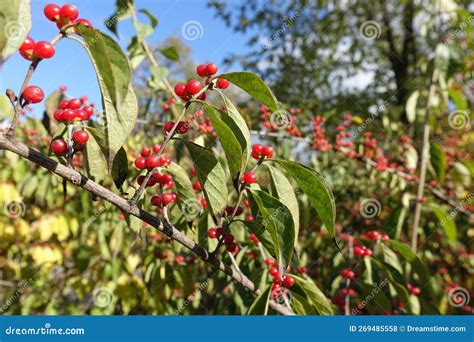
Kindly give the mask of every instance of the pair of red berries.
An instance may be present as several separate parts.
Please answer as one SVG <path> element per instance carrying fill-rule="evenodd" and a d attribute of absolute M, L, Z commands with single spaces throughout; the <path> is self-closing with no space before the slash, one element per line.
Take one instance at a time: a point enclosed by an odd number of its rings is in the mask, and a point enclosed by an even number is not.
<path fill-rule="evenodd" d="M 177 194 L 174 192 L 170 192 L 168 193 L 163 193 L 160 197 L 160 195 L 153 196 L 150 201 L 153 206 L 159 206 L 157 207 L 165 206 L 177 200 Z"/>
<path fill-rule="evenodd" d="M 87 132 L 82 130 L 80 130 L 73 133 L 72 140 L 74 144 L 74 149 L 78 151 L 82 151 L 84 149 L 85 145 L 89 139 L 89 136 Z M 60 138 L 61 139 L 56 139 L 52 141 L 50 148 L 53 153 L 58 156 L 63 156 L 67 155 L 69 148 L 68 144 L 64 139 Z"/>
<path fill-rule="evenodd" d="M 171 162 L 170 158 L 163 156 L 158 157 L 157 155 L 150 155 L 146 157 L 140 157 L 136 159 L 134 163 L 137 168 L 141 170 L 146 168 L 150 170 L 160 166 L 170 165 L 172 163 Z"/>
<path fill-rule="evenodd" d="M 35 42 L 32 38 L 28 36 L 20 47 L 19 51 L 21 56 L 27 60 L 32 61 L 38 59 L 47 59 L 53 57 L 55 53 L 55 48 L 51 43 L 47 41 L 43 41 Z"/>
<path fill-rule="evenodd" d="M 253 158 L 258 160 L 262 158 L 272 158 L 273 156 L 273 147 L 269 146 L 265 146 L 261 144 L 254 144 L 252 147 L 252 156 Z"/>
<path fill-rule="evenodd" d="M 408 283 L 407 285 L 407 289 L 408 289 L 410 293 L 416 296 L 419 296 L 421 292 L 421 289 L 418 287 L 413 286 L 412 284 Z"/>
<path fill-rule="evenodd" d="M 47 4 L 44 8 L 44 13 L 47 19 L 51 21 L 56 22 L 57 27 L 60 29 L 64 26 L 71 23 L 82 24 L 92 29 L 92 25 L 89 20 L 81 18 L 78 19 L 79 12 L 76 6 L 70 4 L 66 4 L 61 7 L 55 4 Z"/>
<path fill-rule="evenodd" d="M 93 107 L 89 105 L 85 105 L 86 97 L 82 97 L 81 99 L 74 98 L 69 100 L 62 100 L 59 105 L 59 109 L 54 113 L 54 117 L 56 121 L 63 122 L 70 122 L 76 120 L 85 121 L 90 119 L 94 112 Z"/>
<path fill-rule="evenodd" d="M 360 246 L 355 246 L 353 249 L 354 254 L 360 256 L 369 256 L 369 258 L 372 254 L 372 251 L 366 247 L 362 245 Z"/>
<path fill-rule="evenodd" d="M 177 83 L 174 88 L 175 94 L 180 97 L 184 100 L 187 101 L 193 96 L 197 94 L 201 91 L 202 87 L 201 83 L 197 80 L 192 79 L 186 83 Z"/>
<path fill-rule="evenodd" d="M 251 233 L 249 237 L 250 241 L 254 243 L 254 244 L 258 244 L 260 241 L 256 235 L 252 233 Z"/>
<path fill-rule="evenodd" d="M 245 172 L 243 176 L 241 182 L 249 185 L 257 182 L 257 178 L 255 174 L 252 172 Z"/>
<path fill-rule="evenodd" d="M 341 276 L 347 279 L 354 279 L 356 275 L 355 276 L 355 272 L 349 269 L 343 269 L 340 274 L 341 274 Z"/>
<path fill-rule="evenodd" d="M 218 70 L 218 68 L 215 63 L 211 63 L 207 64 L 202 64 L 198 66 L 196 70 L 198 75 L 201 77 L 207 77 L 212 76 L 216 74 Z"/>
<path fill-rule="evenodd" d="M 36 86 L 27 86 L 23 91 L 21 96 L 26 102 L 27 103 L 37 103 L 41 102 L 44 98 L 44 93 L 42 89 L 40 87 Z"/>
<path fill-rule="evenodd" d="M 185 134 L 189 129 L 189 125 L 188 123 L 183 121 L 179 121 L 176 128 L 175 132 L 179 133 L 180 134 Z M 175 122 L 173 121 L 169 121 L 164 125 L 164 129 L 166 133 L 170 132 L 174 126 L 175 124 Z"/>

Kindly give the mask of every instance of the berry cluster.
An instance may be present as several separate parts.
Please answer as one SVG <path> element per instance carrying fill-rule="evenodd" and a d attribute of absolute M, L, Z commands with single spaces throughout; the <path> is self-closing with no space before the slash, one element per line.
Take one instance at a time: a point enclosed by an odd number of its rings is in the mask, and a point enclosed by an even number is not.
<path fill-rule="evenodd" d="M 410 293 L 416 296 L 419 296 L 421 292 L 421 289 L 418 287 L 413 286 L 412 284 L 408 283 L 407 286 L 406 286 Z"/>
<path fill-rule="evenodd" d="M 373 240 L 377 240 L 379 239 L 383 241 L 387 241 L 389 240 L 389 236 L 385 233 L 381 233 L 381 232 L 375 230 L 371 230 L 360 234 L 360 238 L 363 239 Z"/>
<path fill-rule="evenodd" d="M 93 105 L 86 105 L 87 97 L 82 97 L 80 98 L 75 98 L 68 100 L 62 100 L 59 105 L 59 109 L 55 111 L 54 115 L 54 119 L 60 122 L 69 123 L 67 122 L 79 121 L 83 122 L 90 119 L 94 113 Z"/>
<path fill-rule="evenodd" d="M 236 254 L 239 250 L 238 246 L 235 244 L 235 240 L 234 236 L 230 233 L 228 233 L 224 234 L 224 232 L 223 228 L 219 227 L 220 228 L 212 227 L 208 230 L 208 237 L 213 239 L 222 236 L 222 240 L 224 243 L 228 252 Z"/>
<path fill-rule="evenodd" d="M 198 94 L 203 88 L 201 83 L 198 80 L 192 79 L 185 83 L 180 82 L 176 84 L 174 88 L 175 94 L 179 97 L 184 101 L 188 101 L 194 96 Z M 202 64 L 197 67 L 196 71 L 198 76 L 202 77 L 206 77 L 205 84 L 208 85 L 211 81 L 211 77 L 217 73 L 218 68 L 213 62 L 208 64 Z M 218 88 L 222 89 L 226 89 L 229 85 L 229 81 L 222 78 L 218 78 L 215 83 Z M 198 98 L 203 101 L 206 99 L 206 94 L 204 91 Z"/>
<path fill-rule="evenodd" d="M 82 24 L 87 27 L 92 28 L 92 24 L 89 20 L 80 18 L 78 20 L 79 12 L 76 6 L 70 4 L 66 4 L 60 7 L 59 5 L 53 4 L 47 4 L 44 8 L 44 13 L 47 19 L 56 23 L 57 27 L 61 30 L 65 25 L 74 24 Z"/>
<path fill-rule="evenodd" d="M 157 167 L 162 166 L 171 165 L 171 158 L 164 156 L 159 156 L 157 155 L 161 149 L 161 145 L 155 144 L 151 150 L 149 147 L 143 147 L 140 154 L 140 157 L 136 158 L 134 162 L 135 166 L 140 170 L 146 169 L 151 170 Z M 156 181 L 151 185 L 146 186 L 152 186 L 156 184 Z M 149 182 L 151 181 L 153 177 L 151 177 Z M 140 183 L 140 176 L 138 179 Z"/>

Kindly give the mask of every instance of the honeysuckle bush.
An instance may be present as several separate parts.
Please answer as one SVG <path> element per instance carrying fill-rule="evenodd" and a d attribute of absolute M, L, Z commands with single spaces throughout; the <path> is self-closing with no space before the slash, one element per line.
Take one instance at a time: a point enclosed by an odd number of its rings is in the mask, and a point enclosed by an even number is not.
<path fill-rule="evenodd" d="M 455 54 L 456 40 L 437 44 L 436 57 L 426 61 L 426 86 L 410 97 L 406 109 L 412 125 L 405 133 L 405 125 L 383 114 L 391 109 L 387 104 L 364 116 L 336 112 L 316 113 L 285 104 L 285 99 L 276 99 L 270 88 L 257 75 L 243 71 L 220 74 L 212 62 L 199 65 L 193 80 L 171 83 L 168 69 L 161 65 L 145 40 L 157 27 L 157 19 L 145 9 L 136 9 L 132 2 L 118 1 L 116 11 L 106 23 L 112 34 L 117 34 L 120 20 L 132 20 L 137 33 L 123 52 L 113 36 L 93 28 L 87 20 L 78 20 L 74 9 L 49 7 L 45 16 L 61 28 L 55 44 L 23 45 L 26 36 L 0 40 L 2 62 L 17 49 L 38 68 L 52 57 L 50 49 L 61 49 L 61 39 L 73 39 L 90 54 L 90 67 L 96 70 L 103 104 L 92 106 L 83 93 L 70 96 L 64 87 L 44 98 L 44 116 L 40 119 L 28 115 L 28 102 L 24 92 L 0 98 L 7 132 L 11 117 L 22 116 L 13 138 L 76 170 L 186 234 L 238 272 L 246 275 L 260 291 L 257 295 L 196 256 L 177 241 L 112 204 L 59 177 L 13 153 L 1 150 L 0 197 L 3 213 L 0 219 L 1 266 L 3 314 L 277 314 L 270 302 L 299 315 L 362 314 L 454 314 L 473 313 L 468 299 L 473 288 L 472 231 L 472 133 L 470 129 L 470 103 L 463 90 L 473 56 Z M 11 20 L 29 21 L 26 1 L 14 1 L 16 6 L 1 4 L 0 9 Z M 134 94 L 133 75 L 146 59 L 150 64 L 145 94 Z M 427 145 L 418 138 L 428 115 L 432 141 Z M 179 59 L 179 52 L 172 45 L 158 51 L 171 62 Z M 414 210 L 422 205 L 421 219 L 413 247 Z M 230 95 L 238 92 L 249 97 L 247 101 L 237 104 Z M 416 193 L 421 178 L 425 178 L 423 197 Z M 424 157 L 428 165 L 425 176 L 419 166 Z M 429 91 L 432 74 L 437 74 L 433 92 Z M 92 115 L 80 116 L 85 107 L 94 109 Z"/>

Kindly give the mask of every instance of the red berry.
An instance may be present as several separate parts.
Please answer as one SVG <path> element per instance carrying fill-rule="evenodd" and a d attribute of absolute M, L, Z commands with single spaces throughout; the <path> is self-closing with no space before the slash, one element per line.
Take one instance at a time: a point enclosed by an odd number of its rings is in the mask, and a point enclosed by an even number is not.
<path fill-rule="evenodd" d="M 255 221 L 254 220 L 253 216 L 249 214 L 249 215 L 246 216 L 246 221 L 251 222 Z"/>
<path fill-rule="evenodd" d="M 212 75 L 216 74 L 218 69 L 216 65 L 212 63 L 206 65 L 205 70 L 208 76 L 212 76 Z"/>
<path fill-rule="evenodd" d="M 59 105 L 59 108 L 65 110 L 63 109 L 67 109 L 68 108 L 68 104 L 70 102 L 67 100 L 62 100 Z"/>
<path fill-rule="evenodd" d="M 283 286 L 287 288 L 291 288 L 295 283 L 295 281 L 291 276 L 287 275 L 285 277 L 284 275 L 283 282 Z"/>
<path fill-rule="evenodd" d="M 265 157 L 270 158 L 274 157 L 273 156 L 273 148 L 270 146 L 266 146 L 262 148 L 262 153 Z"/>
<path fill-rule="evenodd" d="M 266 259 L 265 260 L 265 264 L 269 267 L 273 266 L 275 264 L 275 260 L 273 259 L 268 258 Z"/>
<path fill-rule="evenodd" d="M 225 89 L 228 88 L 229 84 L 229 81 L 225 79 L 221 78 L 218 78 L 217 81 L 217 87 L 221 89 Z"/>
<path fill-rule="evenodd" d="M 183 83 L 177 83 L 174 88 L 175 94 L 178 96 L 182 96 L 186 94 L 186 85 Z"/>
<path fill-rule="evenodd" d="M 180 121 L 177 126 L 176 131 L 177 132 L 180 134 L 184 134 L 188 131 L 189 127 L 189 126 L 186 122 L 182 121 Z"/>
<path fill-rule="evenodd" d="M 74 110 L 67 108 L 69 109 L 65 109 L 63 115 L 63 119 L 66 121 L 71 121 L 75 119 L 76 115 Z"/>
<path fill-rule="evenodd" d="M 160 179 L 160 183 L 165 184 L 170 182 L 173 181 L 172 176 L 169 174 L 164 174 L 162 175 L 161 175 Z"/>
<path fill-rule="evenodd" d="M 191 80 L 187 82 L 185 87 L 186 93 L 186 94 L 190 95 L 194 95 L 198 93 L 201 89 L 201 85 L 199 81 L 195 80 Z"/>
<path fill-rule="evenodd" d="M 236 251 L 237 247 L 233 242 L 232 244 L 230 244 L 226 245 L 226 249 L 227 251 L 232 253 Z"/>
<path fill-rule="evenodd" d="M 145 168 L 146 166 L 146 158 L 142 157 L 140 157 L 136 159 L 134 163 L 137 168 L 140 169 L 140 170 Z"/>
<path fill-rule="evenodd" d="M 87 28 L 91 28 L 93 27 L 90 21 L 86 19 L 82 18 L 80 18 L 76 20 L 75 21 L 76 24 L 81 24 L 87 27 Z"/>
<path fill-rule="evenodd" d="M 196 70 L 198 75 L 198 76 L 203 77 L 207 76 L 206 65 L 202 64 L 198 66 Z"/>
<path fill-rule="evenodd" d="M 75 111 L 75 118 L 77 118 L 81 120 L 81 121 L 85 121 L 89 119 L 89 117 L 85 111 L 81 109 Z"/>
<path fill-rule="evenodd" d="M 80 99 L 70 99 L 68 103 L 68 108 L 75 110 L 80 108 L 82 104 L 81 103 Z"/>
<path fill-rule="evenodd" d="M 46 41 L 40 41 L 35 44 L 34 53 L 37 57 L 45 59 L 50 58 L 55 55 L 55 50 L 54 46 L 50 43 Z"/>
<path fill-rule="evenodd" d="M 223 233 L 223 228 L 219 227 L 220 228 L 216 228 L 216 232 L 217 236 L 221 236 Z"/>
<path fill-rule="evenodd" d="M 216 228 L 210 228 L 208 231 L 208 237 L 213 239 L 217 237 L 217 235 Z"/>
<path fill-rule="evenodd" d="M 234 241 L 234 236 L 231 234 L 226 234 L 224 237 L 224 243 L 227 245 L 232 244 Z"/>
<path fill-rule="evenodd" d="M 155 185 L 156 183 L 155 179 L 152 177 L 150 177 L 146 185 L 147 187 L 151 187 Z M 143 183 L 146 177 L 147 176 L 142 175 L 137 178 L 137 182 L 140 186 Z"/>
<path fill-rule="evenodd" d="M 51 148 L 52 152 L 58 156 L 63 156 L 67 154 L 68 150 L 68 146 L 65 140 L 63 139 L 55 139 L 57 140 L 53 140 L 51 144 Z"/>
<path fill-rule="evenodd" d="M 88 142 L 89 136 L 87 132 L 82 130 L 81 130 L 74 132 L 72 138 L 75 143 L 83 145 L 84 144 Z"/>
<path fill-rule="evenodd" d="M 153 206 L 161 206 L 161 197 L 159 196 L 153 196 L 150 201 Z"/>
<path fill-rule="evenodd" d="M 141 156 L 144 157 L 148 157 L 151 153 L 151 151 L 149 147 L 143 147 L 141 151 Z"/>
<path fill-rule="evenodd" d="M 25 101 L 29 103 L 37 103 L 42 101 L 44 97 L 44 93 L 41 88 L 40 88 L 36 86 L 29 86 L 23 90 L 22 96 Z"/>
<path fill-rule="evenodd" d="M 198 191 L 203 189 L 202 188 L 202 187 L 200 183 L 199 182 L 195 182 L 194 184 L 193 182 L 193 189 Z"/>
<path fill-rule="evenodd" d="M 167 133 L 171 131 L 175 124 L 175 122 L 174 121 L 170 121 L 166 123 L 165 122 L 164 129 L 166 133 L 167 131 Z"/>
<path fill-rule="evenodd" d="M 204 101 L 206 100 L 206 93 L 202 93 L 199 97 L 199 100 Z"/>
<path fill-rule="evenodd" d="M 56 110 L 53 116 L 55 120 L 60 121 L 61 121 L 65 118 L 63 117 L 64 111 L 60 109 L 58 110 Z"/>
<path fill-rule="evenodd" d="M 44 8 L 44 13 L 47 19 L 48 19 L 51 21 L 55 21 L 59 18 L 60 12 L 60 8 L 58 5 L 54 4 L 47 4 Z"/>
<path fill-rule="evenodd" d="M 85 111 L 89 119 L 93 114 L 93 112 L 94 112 L 92 107 L 90 106 L 85 106 L 81 109 Z"/>
<path fill-rule="evenodd" d="M 155 144 L 153 147 L 153 151 L 154 153 L 158 153 L 161 148 L 161 145 L 159 144 Z"/>
<path fill-rule="evenodd" d="M 62 18 L 66 18 L 72 21 L 76 19 L 77 19 L 79 12 L 78 14 L 78 10 L 76 6 L 69 4 L 64 4 L 60 9 L 60 15 Z"/>
<path fill-rule="evenodd" d="M 162 195 L 162 199 L 163 205 L 167 205 L 175 200 L 175 193 L 173 196 L 173 193 L 165 193 Z"/>
<path fill-rule="evenodd" d="M 270 275 L 274 277 L 278 274 L 279 274 L 278 268 L 273 266 L 274 267 L 271 267 L 269 271 Z"/>
<path fill-rule="evenodd" d="M 246 172 L 243 176 L 242 178 L 242 182 L 249 184 L 255 183 L 257 180 L 256 175 L 254 173 L 250 172 Z"/>
<path fill-rule="evenodd" d="M 20 47 L 19 50 L 20 53 L 22 57 L 28 60 L 33 60 L 35 56 L 34 55 L 35 42 L 34 41 L 31 37 L 28 36 Z"/>
<path fill-rule="evenodd" d="M 159 166 L 159 157 L 155 155 L 152 155 L 146 158 L 146 166 L 148 169 L 152 169 L 158 166 Z"/>
<path fill-rule="evenodd" d="M 252 153 L 259 154 L 261 154 L 263 149 L 263 145 L 261 144 L 254 144 L 252 147 Z"/>

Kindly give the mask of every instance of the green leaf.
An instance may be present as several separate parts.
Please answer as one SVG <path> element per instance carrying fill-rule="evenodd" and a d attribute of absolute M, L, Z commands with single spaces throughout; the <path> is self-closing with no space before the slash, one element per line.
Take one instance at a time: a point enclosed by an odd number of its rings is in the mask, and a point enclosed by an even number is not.
<path fill-rule="evenodd" d="M 122 186 L 125 181 L 128 177 L 129 173 L 128 164 L 128 160 L 126 152 L 123 147 L 118 151 L 115 157 L 113 163 L 112 170 L 111 174 L 114 181 L 115 186 L 121 191 Z"/>
<path fill-rule="evenodd" d="M 106 152 L 108 170 L 111 171 L 115 156 L 133 130 L 136 120 L 138 111 L 137 100 L 130 84 L 130 70 L 128 62 L 120 47 L 113 39 L 97 30 L 87 28 L 82 25 L 79 25 L 80 32 L 87 44 L 87 51 L 94 65 L 101 91 L 104 112 L 107 153 Z"/>
<path fill-rule="evenodd" d="M 415 91 L 411 94 L 406 103 L 405 108 L 406 113 L 408 121 L 412 124 L 416 119 L 416 109 L 418 100 L 420 93 L 417 89 L 416 91 Z"/>
<path fill-rule="evenodd" d="M 292 185 L 287 178 L 281 171 L 274 167 L 268 164 L 265 164 L 269 171 L 271 178 L 273 194 L 285 205 L 287 206 L 290 211 L 292 215 L 293 221 L 295 225 L 295 240 L 297 240 L 299 232 L 299 208 L 297 198 L 294 190 Z"/>
<path fill-rule="evenodd" d="M 268 86 L 264 82 L 260 77 L 253 73 L 249 72 L 233 72 L 231 73 L 223 74 L 218 76 L 218 77 L 226 79 L 238 87 L 245 91 L 251 96 L 265 105 L 273 112 L 279 111 L 278 102 L 274 95 Z"/>
<path fill-rule="evenodd" d="M 131 74 L 128 60 L 117 43 L 109 36 L 96 29 L 88 28 L 83 25 L 79 25 L 78 29 L 86 44 L 87 49 L 96 69 L 97 76 L 100 80 L 102 93 L 103 92 L 102 83 L 107 92 L 108 97 L 104 100 L 110 99 L 117 110 L 121 110 L 121 104 L 127 93 L 130 84 Z"/>
<path fill-rule="evenodd" d="M 103 133 L 99 130 L 95 128 L 87 126 L 86 128 L 90 133 L 90 138 L 86 146 L 84 153 L 84 158 L 86 162 L 85 167 L 88 177 L 97 182 L 99 182 L 105 179 L 107 175 L 107 162 L 101 146 L 105 145 L 105 137 Z"/>
<path fill-rule="evenodd" d="M 190 153 L 197 171 L 197 175 L 202 187 L 209 211 L 215 215 L 221 212 L 226 207 L 228 194 L 226 182 L 226 175 L 224 169 L 215 156 L 205 148 L 191 142 L 186 141 L 185 144 Z"/>
<path fill-rule="evenodd" d="M 260 294 L 254 301 L 250 307 L 247 313 L 247 315 L 267 315 L 268 311 L 269 301 L 271 290 L 271 285 L 268 285 Z"/>
<path fill-rule="evenodd" d="M 459 162 L 454 162 L 453 165 L 452 177 L 455 182 L 459 185 L 461 185 L 465 187 L 469 187 L 471 183 L 471 173 L 470 169 L 463 164 Z"/>
<path fill-rule="evenodd" d="M 159 49 L 160 53 L 165 57 L 168 59 L 175 61 L 179 61 L 179 55 L 177 49 L 174 47 L 166 47 L 168 48 L 163 48 Z"/>
<path fill-rule="evenodd" d="M 242 148 L 231 126 L 232 124 L 235 130 L 235 125 L 232 118 L 228 114 L 205 102 L 198 101 L 198 103 L 202 104 L 208 117 L 212 122 L 214 128 L 219 138 L 219 140 L 225 153 L 231 176 L 234 181 L 238 180 L 241 170 L 245 167 L 244 165 Z"/>
<path fill-rule="evenodd" d="M 149 80 L 148 81 L 148 86 L 153 89 L 156 90 L 166 90 L 166 78 L 168 77 L 169 71 L 168 69 L 163 67 L 159 67 L 152 65 L 150 68 L 151 76 Z"/>
<path fill-rule="evenodd" d="M 283 274 L 286 269 L 287 265 L 289 265 L 294 248 L 295 242 L 295 231 L 294 224 L 291 213 L 288 208 L 277 199 L 263 191 L 259 190 L 249 190 L 258 208 L 258 215 L 255 216 L 255 220 L 262 223 L 267 230 L 269 232 L 273 242 L 275 254 Z"/>
<path fill-rule="evenodd" d="M 158 24 L 158 20 L 155 15 L 154 15 L 149 11 L 146 9 L 140 9 L 139 12 L 144 14 L 149 18 L 151 26 L 155 29 Z"/>
<path fill-rule="evenodd" d="M 446 172 L 447 164 L 446 156 L 441 146 L 435 143 L 431 143 L 430 146 L 430 160 L 437 177 L 437 179 L 441 182 L 443 182 L 445 177 Z"/>
<path fill-rule="evenodd" d="M 250 132 L 248 126 L 246 122 L 238 110 L 229 98 L 221 91 L 217 89 L 217 91 L 221 97 L 223 102 L 226 109 L 225 111 L 227 115 L 223 117 L 224 120 L 229 126 L 232 129 L 242 148 L 243 156 L 243 172 L 251 155 L 251 137 Z M 227 116 L 230 120 L 227 120 Z"/>
<path fill-rule="evenodd" d="M 428 203 L 426 207 L 430 209 L 435 215 L 439 221 L 445 235 L 449 243 L 453 247 L 455 247 L 457 243 L 457 229 L 454 217 L 455 211 L 453 215 L 447 213 L 443 208 L 436 204 L 432 203 Z"/>
<path fill-rule="evenodd" d="M 382 271 L 386 278 L 384 279 L 388 280 L 393 287 L 397 293 L 399 297 L 402 302 L 407 303 L 409 297 L 402 274 L 395 268 L 387 263 L 383 261 L 379 260 L 372 256 L 372 264 L 378 267 Z"/>
<path fill-rule="evenodd" d="M 4 62 L 14 53 L 18 50 L 26 38 L 31 28 L 31 17 L 30 0 L 9 0 L 0 2 L 0 27 L 2 28 L 0 31 L 0 69 Z"/>
<path fill-rule="evenodd" d="M 295 285 L 290 289 L 290 293 L 294 293 L 304 298 L 313 306 L 317 313 L 321 315 L 334 315 L 331 303 L 321 290 L 317 287 L 315 283 L 309 278 L 307 276 L 303 277 L 292 275 L 295 281 Z M 306 313 L 309 315 L 314 314 L 311 312 Z"/>
<path fill-rule="evenodd" d="M 272 257 L 276 257 L 275 251 L 271 236 L 270 236 L 268 231 L 267 231 L 263 225 L 256 222 L 244 221 L 241 222 L 248 228 L 251 233 L 255 234 L 262 244 L 265 249 L 270 253 Z M 232 224 L 241 221 L 232 221 L 231 225 Z"/>
<path fill-rule="evenodd" d="M 398 239 L 400 237 L 407 210 L 406 206 L 400 205 L 388 216 L 386 226 L 387 224 L 387 229 L 385 229 L 389 232 L 389 236 L 392 238 Z"/>
<path fill-rule="evenodd" d="M 196 200 L 196 196 L 192 186 L 192 183 L 186 171 L 179 165 L 175 163 L 173 163 L 166 168 L 167 172 L 172 175 L 175 185 L 178 196 L 181 201 Z"/>
<path fill-rule="evenodd" d="M 296 162 L 281 160 L 272 160 L 282 166 L 295 180 L 300 188 L 308 197 L 310 203 L 316 210 L 323 223 L 331 235 L 334 235 L 334 231 L 336 212 L 334 196 L 326 184 L 323 177 L 316 171 L 302 164 Z"/>

